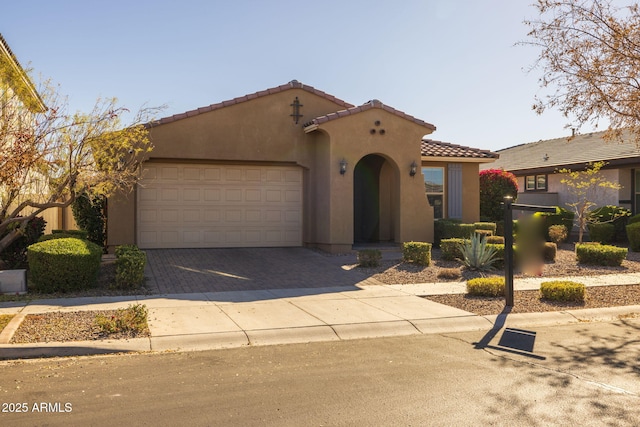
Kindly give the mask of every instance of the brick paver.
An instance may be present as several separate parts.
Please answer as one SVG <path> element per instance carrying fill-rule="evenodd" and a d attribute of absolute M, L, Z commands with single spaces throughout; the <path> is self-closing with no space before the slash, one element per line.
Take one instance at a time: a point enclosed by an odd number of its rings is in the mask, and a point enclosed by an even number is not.
<path fill-rule="evenodd" d="M 365 280 L 370 284 L 377 283 L 358 270 L 345 270 L 333 259 L 308 249 L 297 248 L 227 248 L 205 249 L 159 249 L 147 250 L 147 283 L 153 293 L 186 293 L 293 288 L 352 287 Z"/>

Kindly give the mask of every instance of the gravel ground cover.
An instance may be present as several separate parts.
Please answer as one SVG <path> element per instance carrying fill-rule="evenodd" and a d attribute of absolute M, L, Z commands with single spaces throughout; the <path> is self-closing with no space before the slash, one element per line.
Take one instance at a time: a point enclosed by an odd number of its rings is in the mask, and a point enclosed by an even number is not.
<path fill-rule="evenodd" d="M 142 331 L 134 332 L 104 333 L 95 322 L 96 315 L 100 313 L 106 316 L 116 315 L 115 309 L 109 311 L 54 312 L 27 315 L 12 338 L 11 343 L 63 342 L 68 341 L 84 341 L 114 339 L 124 339 L 146 337 L 150 335 L 148 328 Z"/>

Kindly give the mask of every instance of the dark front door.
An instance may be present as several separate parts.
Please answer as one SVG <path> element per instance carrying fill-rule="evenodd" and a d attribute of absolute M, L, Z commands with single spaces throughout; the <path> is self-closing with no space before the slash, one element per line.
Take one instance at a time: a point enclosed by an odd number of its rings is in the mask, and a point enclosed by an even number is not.
<path fill-rule="evenodd" d="M 383 157 L 376 155 L 367 155 L 358 162 L 354 169 L 354 243 L 361 243 L 378 242 L 380 238 L 380 171 L 385 161 Z"/>

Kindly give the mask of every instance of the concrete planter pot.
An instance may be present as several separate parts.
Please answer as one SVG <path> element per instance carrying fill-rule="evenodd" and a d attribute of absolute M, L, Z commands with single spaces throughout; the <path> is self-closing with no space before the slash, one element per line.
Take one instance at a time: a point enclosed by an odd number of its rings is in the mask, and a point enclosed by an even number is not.
<path fill-rule="evenodd" d="M 26 294 L 27 292 L 26 269 L 17 269 L 15 270 L 0 270 L 0 294 Z"/>

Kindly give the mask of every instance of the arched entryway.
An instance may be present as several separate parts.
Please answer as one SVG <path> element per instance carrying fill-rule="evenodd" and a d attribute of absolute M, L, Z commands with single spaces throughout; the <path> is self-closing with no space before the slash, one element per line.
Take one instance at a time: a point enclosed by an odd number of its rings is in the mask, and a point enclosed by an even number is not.
<path fill-rule="evenodd" d="M 396 169 L 388 160 L 378 154 L 372 154 L 362 157 L 354 169 L 354 189 L 353 193 L 354 223 L 354 243 L 390 242 L 395 240 L 395 220 L 398 208 L 397 197 L 398 189 Z"/>

